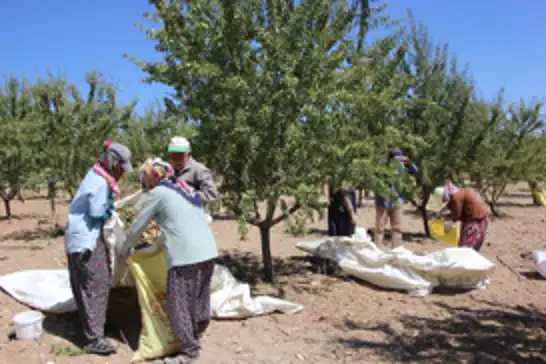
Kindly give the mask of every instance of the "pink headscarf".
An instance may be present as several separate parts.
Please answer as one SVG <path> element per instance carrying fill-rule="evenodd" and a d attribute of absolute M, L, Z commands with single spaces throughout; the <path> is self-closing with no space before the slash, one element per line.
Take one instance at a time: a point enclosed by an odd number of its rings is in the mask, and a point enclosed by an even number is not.
<path fill-rule="evenodd" d="M 449 201 L 453 195 L 459 191 L 459 188 L 457 187 L 452 183 L 447 183 L 444 187 L 444 189 L 442 199 L 445 202 Z"/>

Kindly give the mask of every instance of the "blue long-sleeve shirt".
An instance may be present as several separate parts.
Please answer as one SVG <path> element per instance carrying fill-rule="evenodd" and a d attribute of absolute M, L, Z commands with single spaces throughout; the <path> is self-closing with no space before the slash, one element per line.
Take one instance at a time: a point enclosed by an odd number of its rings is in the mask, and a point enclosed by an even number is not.
<path fill-rule="evenodd" d="M 65 237 L 65 248 L 67 253 L 81 253 L 87 250 L 94 250 L 97 241 L 100 236 L 103 223 L 110 215 L 114 207 L 114 201 L 112 192 L 106 180 L 91 169 L 86 175 L 80 185 L 78 190 L 69 206 L 67 227 Z"/>
<path fill-rule="evenodd" d="M 409 166 L 405 166 L 403 163 L 401 168 L 396 171 L 396 175 L 399 176 L 403 173 L 414 174 L 418 172 L 418 167 L 413 163 Z M 380 196 L 376 195 L 375 200 L 375 204 L 382 205 L 387 208 L 391 209 L 395 208 L 395 204 L 391 201 L 384 198 Z M 397 198 L 398 206 L 404 205 L 405 201 L 399 194 L 395 187 L 391 185 L 391 188 Z"/>

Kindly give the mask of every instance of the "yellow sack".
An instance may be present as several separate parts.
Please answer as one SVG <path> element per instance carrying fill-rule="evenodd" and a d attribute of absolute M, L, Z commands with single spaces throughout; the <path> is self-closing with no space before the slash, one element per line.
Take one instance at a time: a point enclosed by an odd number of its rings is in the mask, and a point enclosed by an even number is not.
<path fill-rule="evenodd" d="M 532 193 L 533 196 L 540 205 L 541 206 L 546 206 L 546 200 L 545 195 L 546 191 L 542 193 L 540 193 L 538 189 L 534 189 L 533 188 Z"/>
<path fill-rule="evenodd" d="M 438 219 L 432 219 L 429 224 L 432 236 L 449 244 L 454 246 L 458 246 L 459 238 L 459 232 L 457 228 L 453 227 L 447 234 L 445 233 L 444 224 L 442 220 Z"/>
<path fill-rule="evenodd" d="M 166 311 L 165 307 L 166 285 L 167 277 L 166 261 L 164 251 L 154 252 L 136 252 L 129 257 L 128 263 L 136 283 L 136 287 L 140 306 L 142 321 L 142 330 L 140 334 L 138 349 L 132 359 L 133 362 L 152 359 L 174 353 L 180 350 L 180 343 L 177 338 L 173 335 Z"/>

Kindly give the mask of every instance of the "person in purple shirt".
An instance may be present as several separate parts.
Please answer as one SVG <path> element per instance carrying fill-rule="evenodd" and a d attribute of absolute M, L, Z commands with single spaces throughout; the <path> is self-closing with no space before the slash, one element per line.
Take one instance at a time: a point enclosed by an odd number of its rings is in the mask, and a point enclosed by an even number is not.
<path fill-rule="evenodd" d="M 376 245 L 382 245 L 384 237 L 384 230 L 389 219 L 391 226 L 391 249 L 400 246 L 402 242 L 401 219 L 401 207 L 405 202 L 393 185 L 390 186 L 396 197 L 396 201 L 392 201 L 376 194 L 375 200 L 376 214 L 376 218 L 374 236 L 374 241 Z M 401 168 L 397 170 L 396 175 L 400 176 L 403 173 L 416 174 L 419 168 L 406 156 L 402 152 L 399 148 L 394 148 L 387 154 L 387 164 L 396 161 L 401 164 Z"/>

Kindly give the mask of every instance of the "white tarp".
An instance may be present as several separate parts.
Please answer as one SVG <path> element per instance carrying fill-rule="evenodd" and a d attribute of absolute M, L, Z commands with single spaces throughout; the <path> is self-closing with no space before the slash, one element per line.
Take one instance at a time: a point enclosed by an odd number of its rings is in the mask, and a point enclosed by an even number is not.
<path fill-rule="evenodd" d="M 45 312 L 56 313 L 62 313 L 76 311 L 67 270 L 30 270 L 11 273 L 0 277 L 0 287 L 17 300 L 31 307 Z M 245 318 L 270 313 L 276 311 L 288 314 L 292 314 L 302 310 L 303 306 L 290 302 L 267 296 L 251 297 L 249 284 L 238 283 L 226 267 L 215 265 L 211 286 L 211 310 L 214 318 Z M 117 259 L 121 245 L 125 239 L 124 225 L 115 211 L 112 217 L 105 225 L 104 232 L 105 239 L 109 248 L 112 271 L 115 272 L 113 279 L 113 287 L 135 286 L 135 282 L 125 261 Z M 137 208 L 141 192 L 137 192 L 115 203 L 118 209 L 127 204 L 135 204 Z"/>
<path fill-rule="evenodd" d="M 423 255 L 416 254 L 403 247 L 399 247 L 387 252 L 380 249 L 372 242 L 370 237 L 363 228 L 357 228 L 355 235 L 351 237 L 332 237 L 320 241 L 296 243 L 298 248 L 315 255 L 338 263 L 343 272 L 384 288 L 403 290 L 413 295 L 420 296 L 428 295 L 436 287 L 440 286 L 458 288 L 472 288 L 483 287 L 488 281 L 488 277 L 494 269 L 494 264 L 474 250 L 469 248 L 449 248 L 439 251 Z"/>
<path fill-rule="evenodd" d="M 0 287 L 18 301 L 40 311 L 52 313 L 63 313 L 77 311 L 70 286 L 68 269 L 59 270 L 30 270 L 11 273 L 0 277 Z M 211 310 L 214 318 L 245 318 L 270 313 L 276 311 L 291 314 L 301 311 L 304 306 L 267 296 L 251 297 L 249 285 L 237 282 L 228 269 L 220 265 L 215 265 L 211 286 Z"/>

